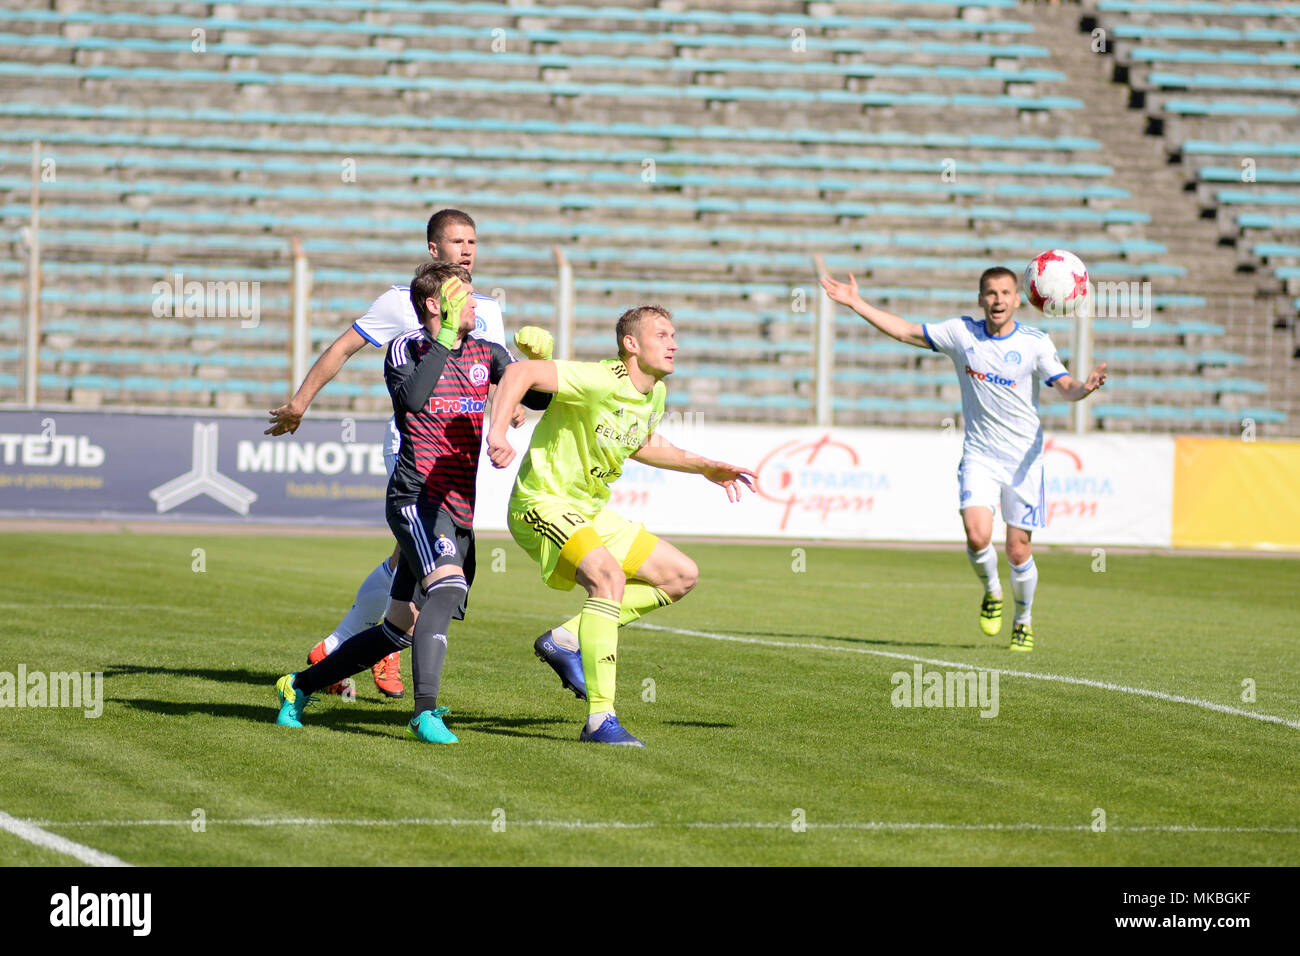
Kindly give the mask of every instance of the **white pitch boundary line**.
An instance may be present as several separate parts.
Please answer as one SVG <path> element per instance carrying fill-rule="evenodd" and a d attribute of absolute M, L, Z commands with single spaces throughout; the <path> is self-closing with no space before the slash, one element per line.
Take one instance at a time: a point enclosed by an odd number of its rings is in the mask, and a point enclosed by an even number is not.
<path fill-rule="evenodd" d="M 493 818 L 429 818 L 349 819 L 283 817 L 226 819 L 207 819 L 205 826 L 258 827 L 384 827 L 415 826 L 457 828 L 464 827 L 492 827 L 497 821 Z M 968 824 L 958 823 L 903 821 L 870 821 L 824 822 L 807 821 L 800 825 L 810 830 L 907 831 L 1011 831 L 1092 832 L 1091 824 L 1049 824 L 1026 822 Z M 717 829 L 783 830 L 792 827 L 792 821 L 598 821 L 533 819 L 507 821 L 507 827 L 574 830 Z M 1169 833 L 1300 834 L 1300 827 L 1249 827 L 1184 825 L 1162 825 L 1108 826 L 1105 832 L 1141 833 L 1146 832 Z M 189 828 L 194 822 L 192 818 L 163 819 L 68 821 L 17 821 L 28 825 L 67 828 L 161 827 Z"/>
<path fill-rule="evenodd" d="M 1261 712 L 1249 711 L 1213 702 L 1160 691 L 1065 675 L 1019 671 L 929 658 L 897 652 L 811 643 L 767 640 L 641 623 L 632 626 L 650 630 L 699 637 L 714 640 L 783 648 L 810 649 L 867 655 L 930 664 L 954 669 L 986 671 L 1000 675 L 1089 687 L 1189 705 L 1212 711 L 1280 725 L 1300 730 L 1300 721 Z"/>
<path fill-rule="evenodd" d="M 132 865 L 115 856 L 49 832 L 34 822 L 18 819 L 0 810 L 0 830 L 8 832 L 31 844 L 72 857 L 85 864 L 100 867 L 128 867 Z"/>

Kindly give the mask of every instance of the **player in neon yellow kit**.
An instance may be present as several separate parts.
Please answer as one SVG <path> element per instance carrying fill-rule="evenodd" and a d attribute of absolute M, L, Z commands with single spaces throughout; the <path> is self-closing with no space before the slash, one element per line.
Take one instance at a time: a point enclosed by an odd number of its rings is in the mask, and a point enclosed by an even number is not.
<path fill-rule="evenodd" d="M 601 362 L 529 361 L 512 364 L 499 382 L 488 439 L 488 455 L 494 466 L 504 469 L 516 455 L 506 438 L 509 413 L 528 390 L 551 392 L 555 396 L 533 434 L 510 498 L 508 520 L 513 539 L 539 563 L 545 583 L 560 590 L 580 584 L 589 594 L 580 614 L 537 640 L 538 653 L 559 672 L 566 686 L 588 699 L 588 719 L 579 738 L 585 741 L 638 746 L 643 744 L 619 725 L 614 709 L 618 627 L 679 599 L 695 586 L 699 572 L 694 562 L 673 546 L 607 508 L 610 484 L 619 477 L 627 457 L 663 469 L 700 474 L 727 490 L 729 501 L 740 501 L 742 485 L 751 487 L 752 470 L 690 454 L 654 433 L 664 411 L 666 388 L 662 380 L 672 372 L 676 347 L 670 312 L 658 306 L 641 306 L 624 312 L 615 326 L 620 358 Z M 566 653 L 574 663 L 571 671 L 555 661 Z M 577 653 L 581 654 L 581 674 L 575 673 Z"/>

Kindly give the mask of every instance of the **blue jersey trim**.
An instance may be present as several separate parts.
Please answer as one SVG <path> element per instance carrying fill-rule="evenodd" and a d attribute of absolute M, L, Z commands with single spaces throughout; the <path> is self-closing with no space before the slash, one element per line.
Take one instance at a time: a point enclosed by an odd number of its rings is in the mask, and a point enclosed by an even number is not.
<path fill-rule="evenodd" d="M 923 334 L 931 350 L 936 352 L 940 351 L 935 346 L 928 332 L 926 325 L 924 322 L 921 326 Z"/>
<path fill-rule="evenodd" d="M 1062 372 L 1046 380 L 1046 384 L 1050 385 L 1060 378 L 1068 374 L 1068 372 Z"/>
<path fill-rule="evenodd" d="M 352 326 L 359 334 L 371 344 L 377 347 L 383 347 L 383 344 L 377 341 L 369 335 L 354 322 Z"/>
<path fill-rule="evenodd" d="M 983 321 L 984 331 L 987 338 L 991 340 L 1004 340 L 1011 337 L 1020 327 L 1019 323 L 1015 322 L 1013 329 L 1005 335 L 999 336 L 992 335 L 988 330 L 987 319 Z"/>

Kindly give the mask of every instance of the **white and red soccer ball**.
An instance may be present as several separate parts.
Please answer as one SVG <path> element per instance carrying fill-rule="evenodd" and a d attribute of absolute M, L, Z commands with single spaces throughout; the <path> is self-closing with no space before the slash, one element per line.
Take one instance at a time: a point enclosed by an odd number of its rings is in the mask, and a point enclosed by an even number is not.
<path fill-rule="evenodd" d="M 1023 289 L 1030 303 L 1045 314 L 1051 316 L 1074 316 L 1077 310 L 1088 306 L 1089 278 L 1085 264 L 1071 252 L 1057 249 L 1045 252 L 1035 257 L 1025 269 Z"/>

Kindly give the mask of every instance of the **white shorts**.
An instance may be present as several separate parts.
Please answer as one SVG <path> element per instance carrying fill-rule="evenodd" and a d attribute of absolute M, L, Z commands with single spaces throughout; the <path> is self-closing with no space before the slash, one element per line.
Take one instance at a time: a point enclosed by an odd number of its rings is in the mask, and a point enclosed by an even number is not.
<path fill-rule="evenodd" d="M 1012 473 L 1006 465 L 971 456 L 964 456 L 959 465 L 958 474 L 960 502 L 959 510 L 974 506 L 985 506 L 996 514 L 998 504 L 1001 504 L 1003 520 L 1007 525 L 1030 531 L 1045 527 L 1046 520 L 1044 475 L 1041 457 Z"/>
<path fill-rule="evenodd" d="M 388 425 L 388 431 L 385 442 L 384 451 L 384 457 L 387 473 L 390 479 L 394 473 L 397 456 L 400 450 L 401 436 L 395 423 L 395 418 L 390 418 Z"/>

